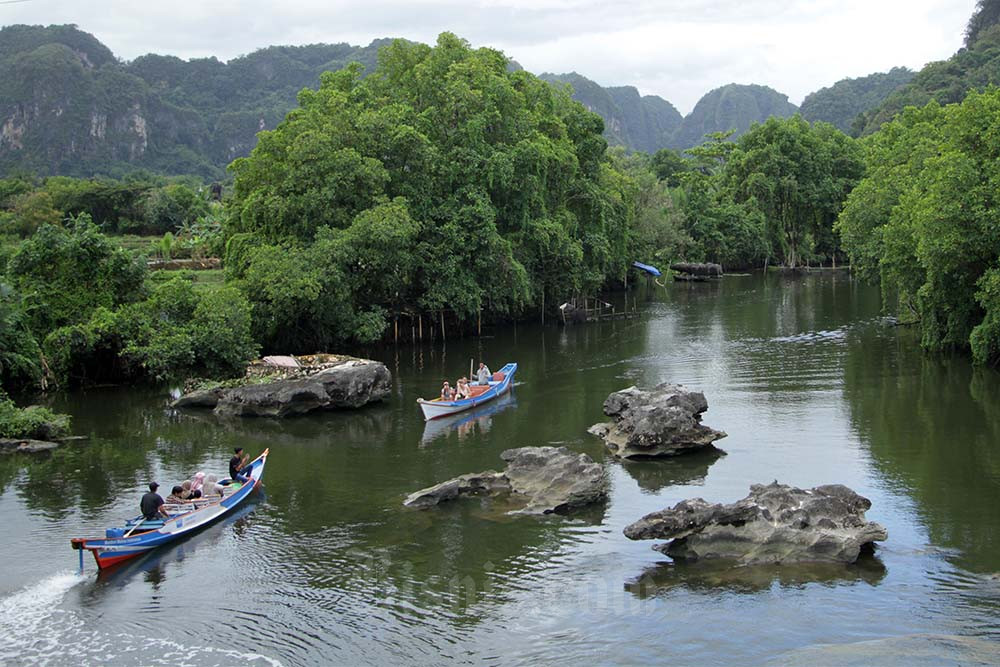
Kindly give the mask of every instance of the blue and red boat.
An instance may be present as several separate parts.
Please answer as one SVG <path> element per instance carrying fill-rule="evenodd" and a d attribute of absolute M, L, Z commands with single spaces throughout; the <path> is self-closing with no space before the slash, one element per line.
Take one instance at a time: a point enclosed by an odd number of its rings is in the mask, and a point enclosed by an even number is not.
<path fill-rule="evenodd" d="M 431 400 L 420 398 L 416 400 L 421 408 L 426 421 L 452 415 L 472 408 L 492 400 L 504 394 L 510 389 L 517 367 L 516 363 L 511 362 L 501 368 L 486 385 L 470 385 L 471 397 L 458 400 L 443 400 L 439 398 Z"/>
<path fill-rule="evenodd" d="M 250 480 L 245 483 L 230 480 L 225 495 L 218 500 L 205 499 L 182 505 L 165 505 L 170 518 L 147 520 L 140 516 L 127 522 L 124 527 L 107 529 L 105 538 L 71 538 L 72 548 L 80 550 L 81 570 L 84 550 L 92 551 L 99 569 L 104 569 L 146 553 L 158 547 L 168 544 L 205 527 L 228 515 L 247 500 L 250 495 L 260 486 L 269 450 L 265 449 L 263 453 L 246 466 L 245 471 Z"/>

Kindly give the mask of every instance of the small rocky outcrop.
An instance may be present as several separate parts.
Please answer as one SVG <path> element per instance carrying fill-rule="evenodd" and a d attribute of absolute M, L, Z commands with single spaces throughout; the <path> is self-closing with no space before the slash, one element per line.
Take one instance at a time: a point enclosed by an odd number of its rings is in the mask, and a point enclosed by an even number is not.
<path fill-rule="evenodd" d="M 648 392 L 632 387 L 610 394 L 604 403 L 603 410 L 605 414 L 614 418 L 614 423 L 600 423 L 591 427 L 587 432 L 602 438 L 611 452 L 618 458 L 637 458 L 675 455 L 711 447 L 716 440 L 726 437 L 725 433 L 701 424 L 701 415 L 709 408 L 704 393 L 690 391 L 679 385 L 665 383 Z"/>
<path fill-rule="evenodd" d="M 0 438 L 0 454 L 23 453 L 27 453 L 32 454 L 50 451 L 59 447 L 60 443 L 33 439 L 16 439 Z"/>
<path fill-rule="evenodd" d="M 69 442 L 87 440 L 87 436 L 67 436 L 56 438 L 55 441 L 44 440 L 33 438 L 0 438 L 0 454 L 7 454 L 20 453 L 33 454 L 49 452 Z"/>
<path fill-rule="evenodd" d="M 585 454 L 577 454 L 564 447 L 523 447 L 502 451 L 501 458 L 508 463 L 504 472 L 488 471 L 463 475 L 411 494 L 404 501 L 404 506 L 420 509 L 431 507 L 441 502 L 464 496 L 486 496 L 509 499 L 524 506 L 510 513 L 523 514 L 544 514 L 565 511 L 600 501 L 607 497 L 607 481 L 602 467 Z"/>
<path fill-rule="evenodd" d="M 721 277 L 723 274 L 723 269 L 720 264 L 712 263 L 675 263 L 670 265 L 670 269 L 681 274 L 685 274 L 694 276 Z"/>
<path fill-rule="evenodd" d="M 391 389 L 391 375 L 385 365 L 375 361 L 345 357 L 325 361 L 320 367 L 276 368 L 272 374 L 262 373 L 259 363 L 250 366 L 244 384 L 236 386 L 219 386 L 193 390 L 173 402 L 173 407 L 180 408 L 192 407 L 213 408 L 215 413 L 222 416 L 281 417 L 302 414 L 315 410 L 355 408 L 387 398 Z"/>
<path fill-rule="evenodd" d="M 877 523 L 866 521 L 864 512 L 871 507 L 870 501 L 843 485 L 825 485 L 806 490 L 775 483 L 768 485 L 753 485 L 747 497 L 731 504 L 711 504 L 700 498 L 682 501 L 672 508 L 652 513 L 624 528 L 624 534 L 631 539 L 672 539 L 669 543 L 658 545 L 653 548 L 679 561 L 712 558 L 732 559 L 741 564 L 800 562 L 855 562 L 863 548 L 888 538 L 886 529 Z"/>

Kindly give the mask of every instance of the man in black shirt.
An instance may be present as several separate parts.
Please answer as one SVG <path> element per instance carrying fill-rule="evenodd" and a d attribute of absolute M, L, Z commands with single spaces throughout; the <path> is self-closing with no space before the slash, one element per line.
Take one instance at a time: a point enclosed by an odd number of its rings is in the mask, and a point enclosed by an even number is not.
<path fill-rule="evenodd" d="M 248 476 L 242 473 L 242 469 L 246 465 L 248 458 L 242 447 L 235 447 L 235 454 L 231 459 L 229 463 L 229 471 L 231 480 L 245 483 L 249 480 Z"/>
<path fill-rule="evenodd" d="M 164 501 L 160 495 L 156 493 L 158 485 L 155 481 L 149 484 L 149 492 L 144 494 L 140 502 L 140 509 L 145 520 L 152 520 L 161 516 L 164 518 L 170 518 L 164 507 Z"/>

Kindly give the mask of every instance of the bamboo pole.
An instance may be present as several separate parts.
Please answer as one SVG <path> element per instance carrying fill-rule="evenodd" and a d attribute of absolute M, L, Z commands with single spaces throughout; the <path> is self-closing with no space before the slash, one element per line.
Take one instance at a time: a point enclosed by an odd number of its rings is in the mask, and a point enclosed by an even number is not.
<path fill-rule="evenodd" d="M 443 309 L 439 312 L 440 316 L 440 320 L 441 332 L 442 341 L 446 341 L 445 322 L 444 313 Z"/>

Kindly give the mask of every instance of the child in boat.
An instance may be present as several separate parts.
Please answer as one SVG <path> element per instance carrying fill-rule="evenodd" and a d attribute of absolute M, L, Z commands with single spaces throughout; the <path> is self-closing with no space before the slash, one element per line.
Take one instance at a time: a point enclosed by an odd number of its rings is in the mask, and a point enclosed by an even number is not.
<path fill-rule="evenodd" d="M 463 376 L 457 380 L 457 387 L 455 395 L 456 400 L 471 398 L 471 390 L 468 384 L 468 380 Z"/>
<path fill-rule="evenodd" d="M 454 399 L 455 394 L 448 381 L 444 381 L 443 384 L 440 396 L 441 400 L 449 401 Z"/>

